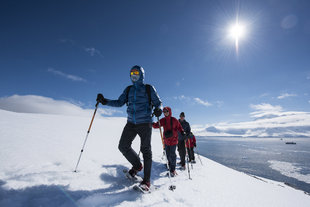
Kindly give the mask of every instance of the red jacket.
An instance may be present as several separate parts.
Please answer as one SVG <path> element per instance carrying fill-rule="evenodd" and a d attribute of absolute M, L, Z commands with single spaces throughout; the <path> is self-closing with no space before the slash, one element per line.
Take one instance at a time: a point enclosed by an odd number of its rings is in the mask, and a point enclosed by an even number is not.
<path fill-rule="evenodd" d="M 159 120 L 160 124 L 164 129 L 163 137 L 164 139 L 164 143 L 169 146 L 177 145 L 178 143 L 178 132 L 182 132 L 183 130 L 182 126 L 176 118 L 172 117 L 171 109 L 172 108 L 168 107 L 163 108 L 166 109 L 169 111 L 169 115 Z M 168 138 L 165 137 L 165 133 L 167 130 L 171 130 L 171 118 L 172 120 L 172 128 L 173 136 Z M 157 122 L 158 123 L 153 123 L 153 128 L 159 128 L 159 123 Z"/>
<path fill-rule="evenodd" d="M 186 144 L 185 142 L 187 148 L 193 148 L 196 143 L 196 141 L 195 136 L 191 133 L 190 132 L 190 137 L 186 140 Z"/>

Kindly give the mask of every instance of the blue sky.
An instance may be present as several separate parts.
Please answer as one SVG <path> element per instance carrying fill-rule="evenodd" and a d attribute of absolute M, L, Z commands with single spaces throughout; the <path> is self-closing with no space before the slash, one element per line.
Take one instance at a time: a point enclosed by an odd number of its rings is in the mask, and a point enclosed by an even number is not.
<path fill-rule="evenodd" d="M 253 120 L 251 114 L 261 106 L 265 106 L 277 108 L 281 107 L 281 111 L 296 111 L 309 112 L 310 104 L 310 12 L 310 4 L 307 0 L 207 1 L 198 0 L 148 1 L 131 0 L 103 1 L 7 1 L 0 2 L 0 24 L 1 28 L 0 49 L 0 95 L 2 99 L 15 95 L 35 95 L 75 103 L 84 108 L 93 108 L 97 93 L 102 93 L 107 98 L 116 99 L 127 85 L 131 84 L 129 73 L 131 66 L 138 64 L 145 68 L 147 83 L 154 85 L 165 106 L 170 106 L 175 117 L 183 110 L 191 124 L 203 124 L 223 122 L 239 122 Z M 237 19 L 245 24 L 246 36 L 239 40 L 239 51 L 236 53 L 234 40 L 227 38 L 229 26 Z M 117 111 L 112 116 L 126 116 L 125 106 Z"/>

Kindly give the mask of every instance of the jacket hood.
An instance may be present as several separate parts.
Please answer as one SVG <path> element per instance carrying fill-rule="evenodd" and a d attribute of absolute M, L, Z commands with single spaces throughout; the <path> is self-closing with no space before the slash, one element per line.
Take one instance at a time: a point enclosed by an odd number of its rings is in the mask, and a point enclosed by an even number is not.
<path fill-rule="evenodd" d="M 144 84 L 145 74 L 144 70 L 141 66 L 137 65 L 136 65 L 132 67 L 130 71 L 134 69 L 138 70 L 140 72 L 140 76 L 138 80 L 135 82 L 132 81 L 132 82 L 134 85 L 137 84 L 139 85 Z"/>
<path fill-rule="evenodd" d="M 163 110 L 165 110 L 165 109 L 169 111 L 169 115 L 167 117 L 171 117 L 172 116 L 172 112 L 170 107 L 164 107 L 164 109 Z M 165 117 L 166 117 L 166 116 Z"/>

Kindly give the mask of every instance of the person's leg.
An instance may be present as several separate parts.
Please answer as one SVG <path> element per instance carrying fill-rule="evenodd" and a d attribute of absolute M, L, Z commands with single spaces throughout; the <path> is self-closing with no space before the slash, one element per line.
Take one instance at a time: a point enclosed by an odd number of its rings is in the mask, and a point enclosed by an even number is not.
<path fill-rule="evenodd" d="M 149 182 L 150 182 L 151 171 L 152 163 L 152 156 L 151 143 L 152 127 L 150 123 L 146 123 L 144 124 L 140 124 L 136 125 L 136 129 L 141 139 L 141 144 L 140 149 L 143 154 L 144 164 L 144 181 Z"/>
<path fill-rule="evenodd" d="M 193 160 L 195 160 L 194 149 L 195 148 L 191 147 L 191 160 L 195 161 Z"/>
<path fill-rule="evenodd" d="M 176 165 L 176 146 L 178 145 L 172 145 L 174 146 L 170 146 L 170 171 L 173 172 L 175 171 Z"/>
<path fill-rule="evenodd" d="M 169 169 L 170 171 L 171 167 L 171 155 L 170 157 L 171 150 L 171 146 L 165 145 L 166 152 L 167 158 Z"/>
<path fill-rule="evenodd" d="M 185 148 L 185 144 L 184 140 L 179 140 L 178 145 L 178 149 L 181 162 L 181 166 L 185 166 L 185 155 L 186 153 Z"/>
<path fill-rule="evenodd" d="M 190 148 L 186 147 L 188 159 L 189 162 L 192 161 L 191 150 Z"/>
<path fill-rule="evenodd" d="M 141 163 L 139 157 L 135 151 L 133 150 L 131 146 L 133 141 L 137 134 L 136 130 L 135 129 L 135 125 L 131 123 L 127 123 L 124 128 L 119 142 L 118 148 L 122 153 L 127 160 L 131 163 L 134 169 L 139 170 L 141 167 Z"/>

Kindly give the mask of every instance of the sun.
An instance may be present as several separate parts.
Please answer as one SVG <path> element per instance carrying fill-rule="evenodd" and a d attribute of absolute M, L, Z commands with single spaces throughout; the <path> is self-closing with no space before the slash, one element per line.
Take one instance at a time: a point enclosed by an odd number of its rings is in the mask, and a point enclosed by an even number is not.
<path fill-rule="evenodd" d="M 245 38 L 246 34 L 246 28 L 244 24 L 240 23 L 237 21 L 229 27 L 228 34 L 229 38 L 233 40 L 235 43 L 236 52 L 238 53 L 239 49 L 239 40 Z"/>
<path fill-rule="evenodd" d="M 245 29 L 244 25 L 237 23 L 233 25 L 232 25 L 229 30 L 229 34 L 233 39 L 238 40 L 240 39 L 238 38 L 241 38 L 245 36 Z"/>

